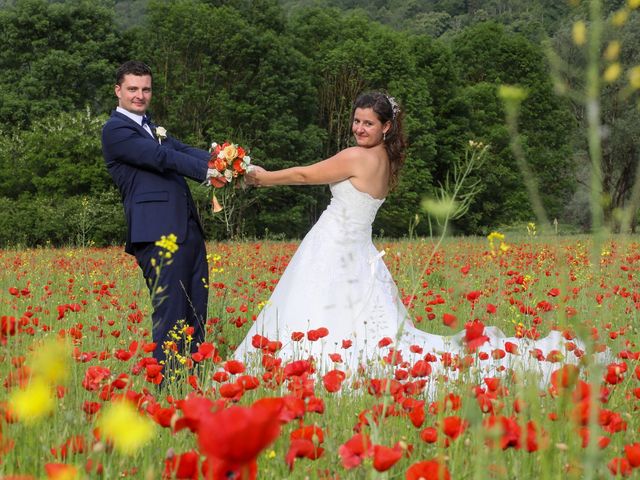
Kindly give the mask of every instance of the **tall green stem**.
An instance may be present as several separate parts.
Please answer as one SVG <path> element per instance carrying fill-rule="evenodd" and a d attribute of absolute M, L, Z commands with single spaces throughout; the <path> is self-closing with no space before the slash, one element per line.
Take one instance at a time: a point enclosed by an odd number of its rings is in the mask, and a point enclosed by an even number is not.
<path fill-rule="evenodd" d="M 600 61 L 603 25 L 601 0 L 590 0 L 590 29 L 588 37 L 588 62 L 586 76 L 586 109 L 588 129 L 588 139 L 589 153 L 592 165 L 590 201 L 592 220 L 592 231 L 594 235 L 594 243 L 592 255 L 592 262 L 594 266 L 599 265 L 599 259 L 604 232 L 603 228 L 604 218 L 603 208 L 602 169 L 600 93 L 601 89 L 600 72 Z"/>

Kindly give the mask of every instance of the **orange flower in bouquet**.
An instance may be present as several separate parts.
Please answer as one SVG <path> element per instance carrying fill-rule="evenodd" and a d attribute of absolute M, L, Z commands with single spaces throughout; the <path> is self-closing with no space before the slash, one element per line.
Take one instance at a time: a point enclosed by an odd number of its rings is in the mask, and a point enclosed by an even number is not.
<path fill-rule="evenodd" d="M 208 174 L 207 183 L 217 189 L 229 188 L 230 185 L 236 184 L 243 175 L 249 170 L 251 159 L 244 148 L 236 144 L 229 142 L 219 144 L 214 142 L 211 146 L 211 156 L 208 166 L 209 169 Z M 214 192 L 212 200 L 213 211 L 217 213 L 223 210 L 223 206 L 219 202 Z"/>

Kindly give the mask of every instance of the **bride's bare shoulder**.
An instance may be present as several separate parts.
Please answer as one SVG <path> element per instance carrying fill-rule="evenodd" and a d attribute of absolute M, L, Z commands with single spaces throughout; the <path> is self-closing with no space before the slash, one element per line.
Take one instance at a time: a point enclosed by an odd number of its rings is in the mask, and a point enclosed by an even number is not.
<path fill-rule="evenodd" d="M 367 160 L 374 159 L 378 157 L 377 153 L 371 148 L 367 148 L 358 146 L 354 146 L 352 147 L 348 147 L 342 150 L 339 154 L 353 158 L 358 158 L 363 160 Z"/>

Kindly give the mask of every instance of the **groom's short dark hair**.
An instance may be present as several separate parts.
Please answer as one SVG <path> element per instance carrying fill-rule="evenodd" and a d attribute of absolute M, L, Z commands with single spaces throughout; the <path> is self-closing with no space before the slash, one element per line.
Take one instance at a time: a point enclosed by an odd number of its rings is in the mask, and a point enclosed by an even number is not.
<path fill-rule="evenodd" d="M 143 76 L 148 75 L 152 77 L 152 72 L 149 66 L 144 63 L 140 61 L 135 60 L 131 60 L 124 63 L 117 69 L 116 74 L 116 84 L 121 85 L 124 79 L 124 75 L 130 74 L 138 76 Z"/>

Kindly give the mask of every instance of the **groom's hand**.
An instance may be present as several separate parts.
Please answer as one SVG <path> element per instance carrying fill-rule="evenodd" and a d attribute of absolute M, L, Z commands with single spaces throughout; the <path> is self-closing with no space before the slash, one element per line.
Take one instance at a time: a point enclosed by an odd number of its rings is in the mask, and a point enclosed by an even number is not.
<path fill-rule="evenodd" d="M 246 172 L 245 176 L 245 180 L 247 185 L 256 186 L 260 186 L 260 175 L 267 171 L 261 167 L 256 165 L 252 165 L 250 169 Z"/>

